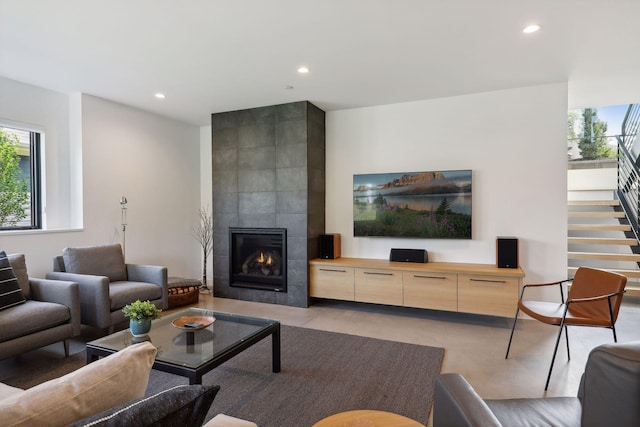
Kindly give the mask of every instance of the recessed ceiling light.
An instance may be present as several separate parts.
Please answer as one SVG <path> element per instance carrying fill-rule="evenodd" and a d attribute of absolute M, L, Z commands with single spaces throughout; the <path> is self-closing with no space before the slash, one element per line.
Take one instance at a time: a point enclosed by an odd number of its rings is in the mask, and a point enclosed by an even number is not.
<path fill-rule="evenodd" d="M 298 72 L 302 74 L 305 74 L 309 72 L 309 68 L 302 66 L 297 69 Z"/>
<path fill-rule="evenodd" d="M 540 30 L 541 28 L 541 26 L 537 24 L 532 24 L 527 26 L 523 29 L 523 33 L 527 34 L 534 33 Z"/>
<path fill-rule="evenodd" d="M 154 96 L 159 99 L 165 99 L 165 95 L 162 93 L 156 93 Z"/>

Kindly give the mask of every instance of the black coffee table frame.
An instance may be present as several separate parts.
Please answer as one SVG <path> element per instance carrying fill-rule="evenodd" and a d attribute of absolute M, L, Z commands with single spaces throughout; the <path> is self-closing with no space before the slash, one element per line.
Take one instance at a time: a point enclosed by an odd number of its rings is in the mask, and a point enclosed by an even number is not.
<path fill-rule="evenodd" d="M 263 326 L 261 330 L 230 345 L 210 359 L 195 367 L 186 366 L 171 362 L 156 359 L 153 365 L 153 369 L 182 376 L 189 378 L 189 384 L 201 384 L 203 375 L 257 343 L 270 335 L 272 339 L 272 372 L 277 373 L 281 371 L 280 322 L 234 315 L 207 311 L 217 318 L 224 319 L 238 319 L 244 322 L 260 321 L 271 322 Z M 87 343 L 86 348 L 87 363 L 94 362 L 100 358 L 115 353 L 121 349 L 111 348 L 101 345 L 104 338 Z M 187 332 L 187 346 L 193 345 L 193 332 Z M 117 332 L 115 334 L 130 334 L 129 330 Z M 105 338 L 113 337 L 111 335 Z"/>

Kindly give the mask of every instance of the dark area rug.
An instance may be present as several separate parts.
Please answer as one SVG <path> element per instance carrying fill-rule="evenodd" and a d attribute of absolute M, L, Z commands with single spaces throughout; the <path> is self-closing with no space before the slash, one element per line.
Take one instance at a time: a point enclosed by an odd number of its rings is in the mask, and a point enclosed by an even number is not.
<path fill-rule="evenodd" d="M 63 354 L 57 354 L 53 352 L 47 352 L 46 349 L 38 349 L 13 358 L 0 361 L 0 382 L 19 388 L 26 389 L 74 371 L 81 367 L 86 365 L 86 354 L 84 350 L 78 352 L 71 355 L 66 359 Z"/>
<path fill-rule="evenodd" d="M 271 373 L 271 339 L 267 338 L 204 376 L 203 383 L 220 385 L 220 389 L 207 416 L 207 420 L 219 413 L 223 413 L 256 422 L 260 427 L 309 427 L 319 420 L 335 413 L 358 409 L 373 409 L 394 412 L 426 424 L 433 402 L 434 381 L 442 366 L 444 349 L 289 326 L 281 326 L 282 369 L 280 373 Z M 46 354 L 36 351 L 17 358 L 0 362 L 0 381 L 21 388 L 28 388 L 77 369 L 85 364 L 85 351 L 76 352 L 68 358 L 54 354 Z M 152 370 L 147 391 L 148 396 L 178 384 L 188 384 L 187 378 Z"/>
<path fill-rule="evenodd" d="M 280 373 L 271 373 L 271 339 L 267 338 L 204 376 L 203 384 L 219 384 L 221 388 L 212 405 L 207 420 L 219 413 L 223 413 L 256 422 L 260 427 L 299 427 L 310 426 L 319 420 L 335 413 L 358 409 L 373 409 L 394 412 L 426 424 L 431 410 L 435 378 L 440 371 L 444 354 L 444 349 L 288 326 L 283 326 L 281 335 L 282 343 L 282 369 Z M 147 394 L 151 394 L 174 385 L 189 383 L 185 378 L 152 370 Z"/>

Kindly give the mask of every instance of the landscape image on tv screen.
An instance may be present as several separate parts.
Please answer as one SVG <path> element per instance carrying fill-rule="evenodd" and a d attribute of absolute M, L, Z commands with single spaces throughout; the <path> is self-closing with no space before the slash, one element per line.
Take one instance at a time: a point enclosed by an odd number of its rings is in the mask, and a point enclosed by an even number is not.
<path fill-rule="evenodd" d="M 399 237 L 472 239 L 472 170 L 467 170 L 399 173 L 359 174 L 353 176 L 353 201 L 354 237 L 376 236 Z"/>

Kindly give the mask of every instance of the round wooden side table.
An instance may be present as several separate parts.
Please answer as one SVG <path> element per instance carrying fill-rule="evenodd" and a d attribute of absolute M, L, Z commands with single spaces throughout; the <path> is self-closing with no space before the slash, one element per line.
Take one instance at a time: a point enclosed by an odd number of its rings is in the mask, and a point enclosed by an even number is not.
<path fill-rule="evenodd" d="M 335 414 L 319 421 L 312 426 L 315 427 L 404 427 L 424 427 L 424 425 L 416 421 L 398 414 L 388 412 L 373 410 L 354 410 Z"/>

